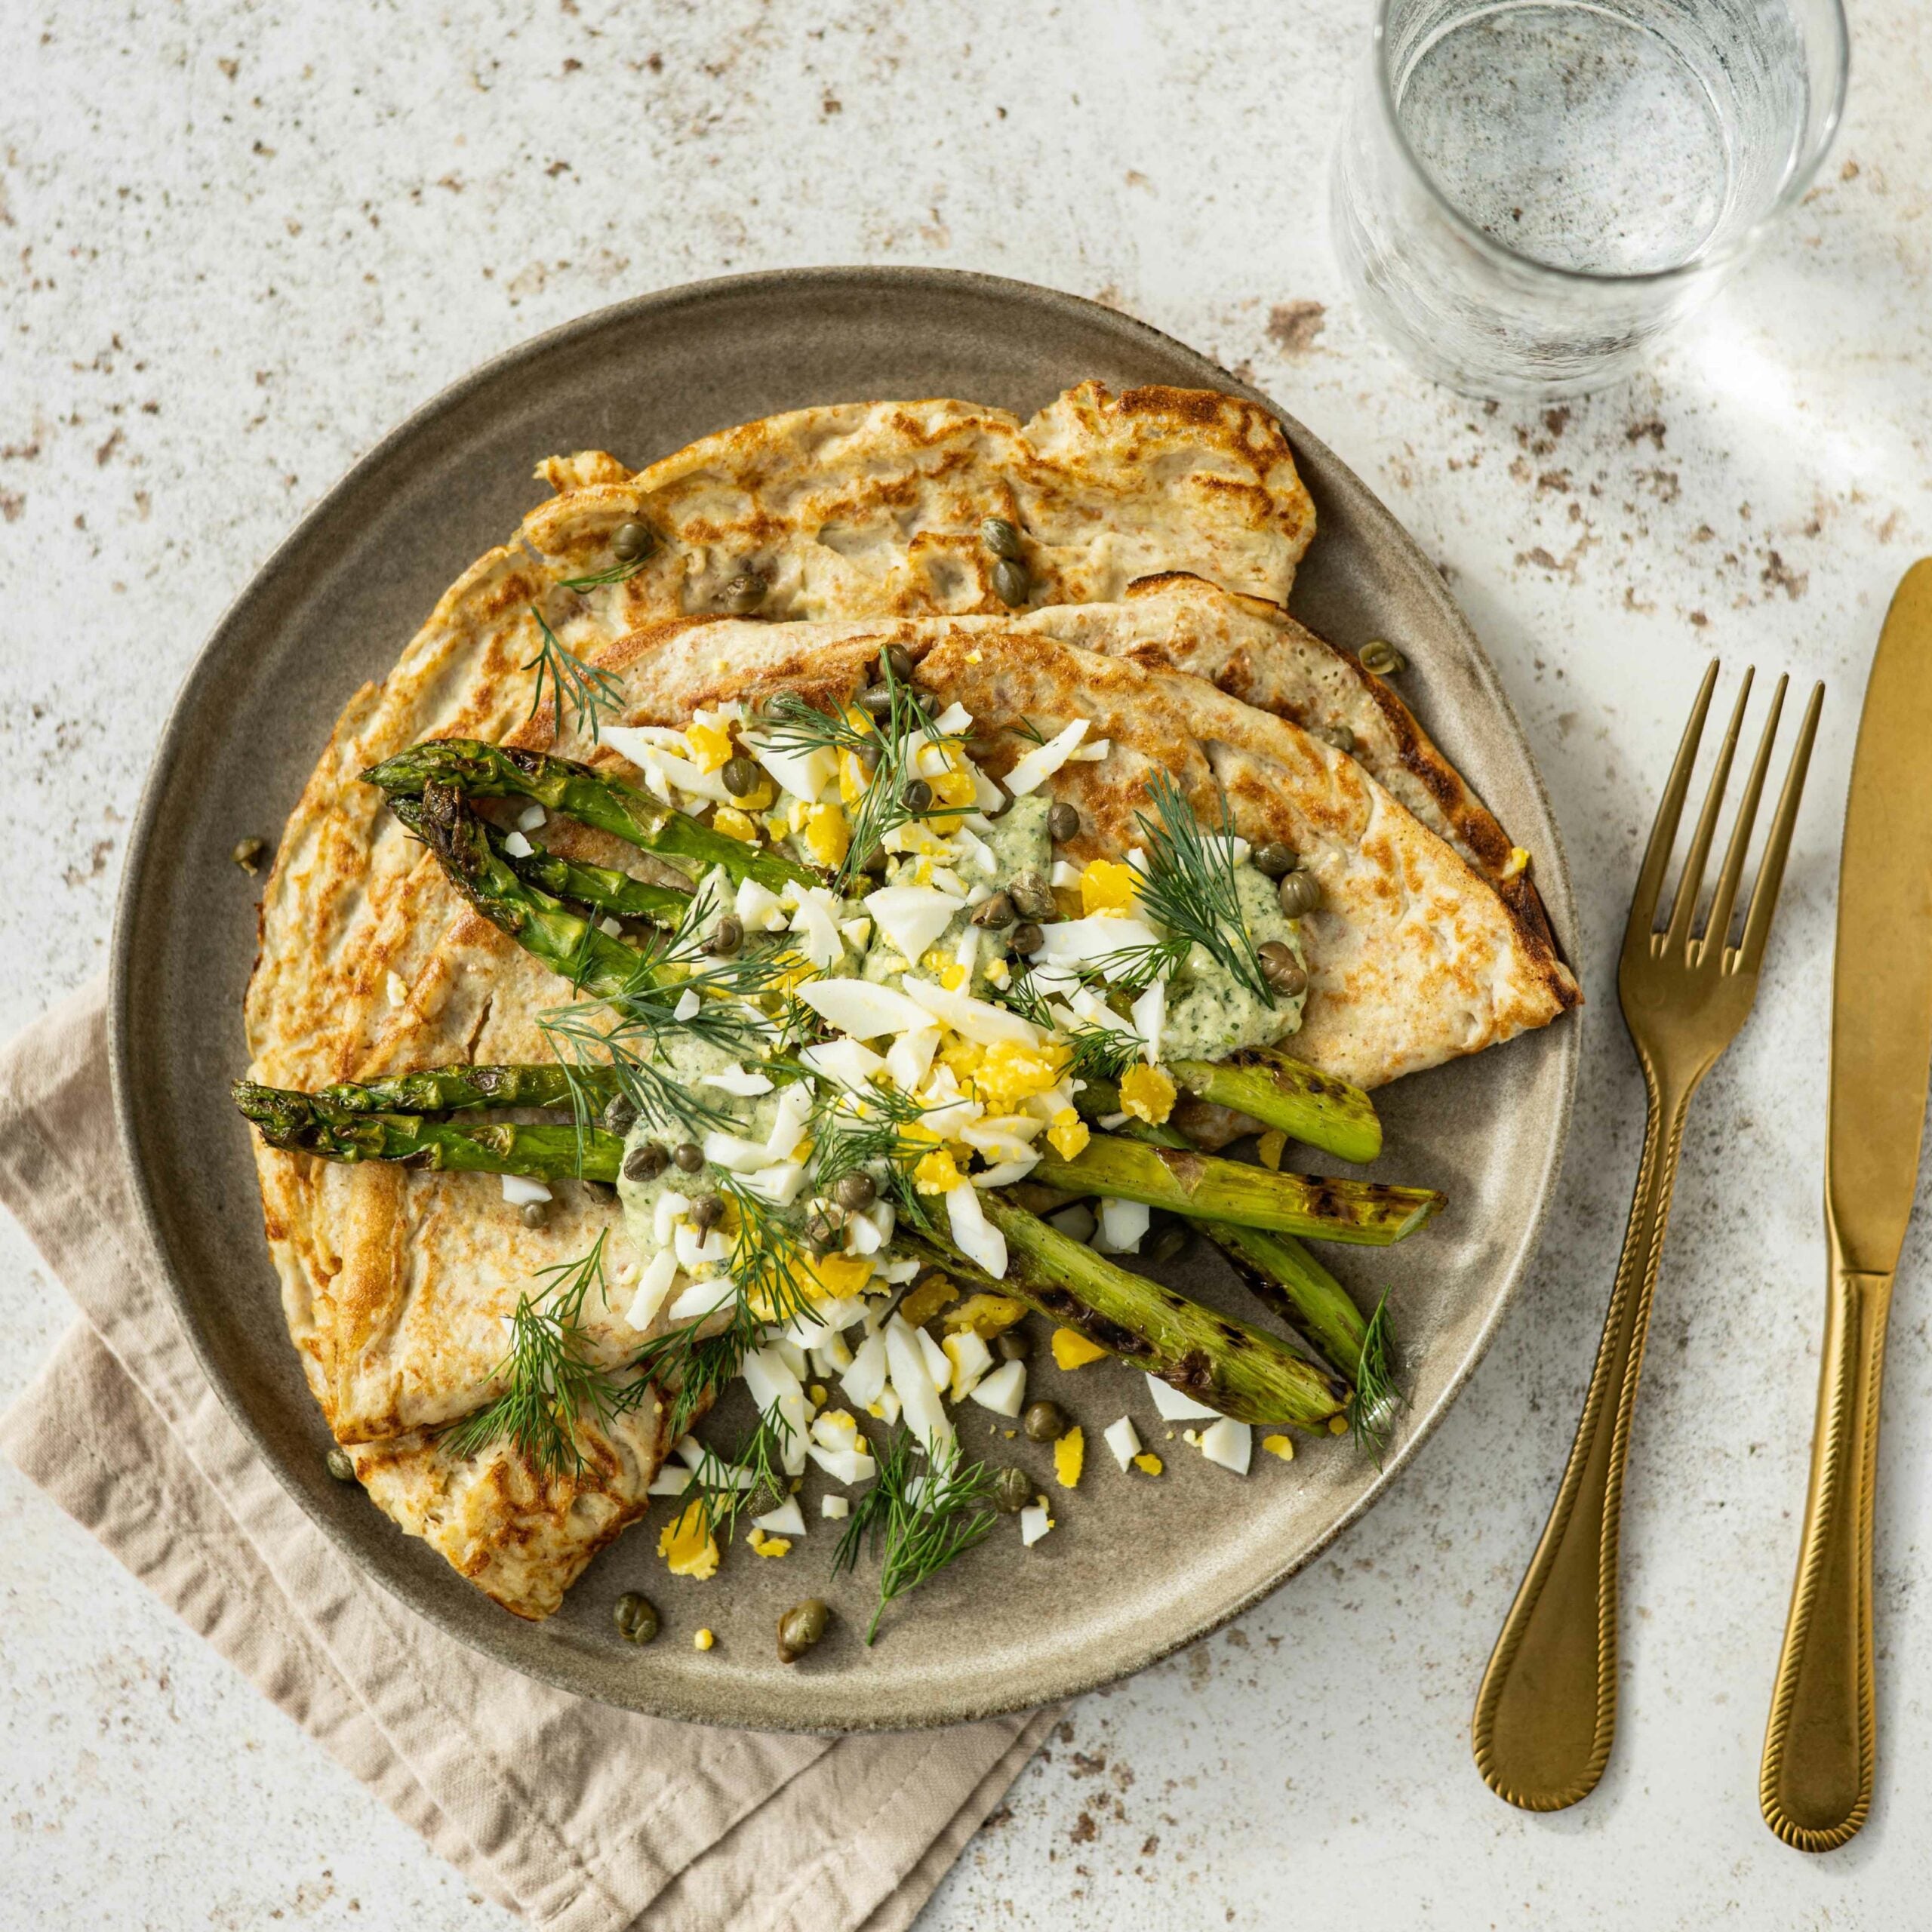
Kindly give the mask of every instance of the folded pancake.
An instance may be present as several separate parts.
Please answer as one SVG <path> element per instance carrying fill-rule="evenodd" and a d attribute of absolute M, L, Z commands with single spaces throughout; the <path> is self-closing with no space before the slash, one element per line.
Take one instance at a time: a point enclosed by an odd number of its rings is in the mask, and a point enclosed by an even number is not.
<path fill-rule="evenodd" d="M 941 707 L 955 700 L 972 714 L 976 740 L 998 739 L 980 764 L 997 777 L 1044 737 L 1079 718 L 1110 748 L 1101 760 L 1063 765 L 1044 789 L 1080 808 L 1082 832 L 1060 849 L 1075 861 L 1119 857 L 1145 839 L 1137 820 L 1155 773 L 1165 771 L 1181 786 L 1204 825 L 1216 824 L 1224 790 L 1235 830 L 1257 844 L 1277 838 L 1291 845 L 1323 890 L 1323 907 L 1304 923 L 1311 985 L 1303 1028 L 1290 1044 L 1298 1057 L 1366 1088 L 1488 1047 L 1551 1021 L 1577 999 L 1575 982 L 1552 947 L 1454 848 L 1422 823 L 1356 761 L 1288 718 L 1256 709 L 1197 676 L 1077 648 L 1023 624 L 968 620 L 819 626 L 663 623 L 644 629 L 605 652 L 600 663 L 621 679 L 632 721 L 682 726 L 697 709 L 791 689 L 821 706 L 852 700 L 884 642 L 898 643 L 914 661 L 914 681 Z"/>
<path fill-rule="evenodd" d="M 455 582 L 386 679 L 352 697 L 286 826 L 262 903 L 260 954 L 245 1004 L 251 1078 L 300 1088 L 450 1062 L 546 1057 L 534 1016 L 558 1001 L 558 983 L 466 906 L 359 773 L 424 737 L 460 735 L 586 752 L 553 705 L 531 715 L 544 623 L 565 650 L 592 660 L 651 620 L 741 605 L 749 593 L 766 620 L 1004 611 L 980 524 L 999 515 L 1020 530 L 1028 604 L 1121 595 L 1137 577 L 1181 571 L 1278 601 L 1313 531 L 1313 511 L 1275 419 L 1241 398 L 1164 388 L 1109 392 L 1084 383 L 1024 423 L 1004 412 L 956 401 L 841 405 L 793 412 L 710 437 L 637 473 L 599 451 L 549 460 L 538 472 L 559 493 Z M 596 1548 L 641 1508 L 660 1449 L 645 1419 L 620 1426 L 611 1465 L 545 1481 L 503 1447 L 465 1462 L 425 1434 L 498 1393 L 506 1316 L 540 1275 L 609 1233 L 613 1293 L 585 1310 L 594 1349 L 614 1361 L 637 1340 L 622 1319 L 624 1255 L 616 1204 L 568 1183 L 544 1228 L 525 1229 L 486 1177 L 331 1165 L 257 1143 L 265 1222 L 291 1329 L 312 1391 L 339 1440 L 352 1444 L 377 1503 L 519 1614 L 546 1615 Z M 546 832 L 552 848 L 653 876 L 653 861 L 577 827 Z M 571 588 L 568 580 L 610 575 L 615 529 L 641 520 L 654 532 L 651 552 L 629 577 Z"/>

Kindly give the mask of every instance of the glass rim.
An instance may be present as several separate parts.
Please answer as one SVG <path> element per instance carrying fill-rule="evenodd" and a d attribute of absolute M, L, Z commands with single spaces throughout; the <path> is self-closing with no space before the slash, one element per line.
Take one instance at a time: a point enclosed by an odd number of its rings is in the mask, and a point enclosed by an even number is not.
<path fill-rule="evenodd" d="M 1633 273 L 1604 272 L 1560 267 L 1513 248 L 1469 220 L 1451 202 L 1420 158 L 1401 125 L 1395 100 L 1388 53 L 1389 14 L 1400 0 L 1378 0 L 1372 37 L 1377 102 L 1386 125 L 1411 172 L 1457 232 L 1477 249 L 1509 264 L 1558 282 L 1583 285 L 1637 287 L 1666 283 L 1686 277 L 1739 254 L 1772 217 L 1784 211 L 1807 189 L 1831 146 L 1842 119 L 1848 86 L 1850 41 L 1844 0 L 1827 0 L 1835 83 L 1811 152 L 1792 167 L 1770 209 L 1747 226 L 1737 240 L 1723 248 L 1697 254 L 1675 266 Z"/>

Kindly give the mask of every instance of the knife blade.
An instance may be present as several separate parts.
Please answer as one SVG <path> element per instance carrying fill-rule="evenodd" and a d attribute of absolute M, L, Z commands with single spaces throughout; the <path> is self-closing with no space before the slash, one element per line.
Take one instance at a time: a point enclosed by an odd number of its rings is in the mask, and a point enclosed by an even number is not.
<path fill-rule="evenodd" d="M 1932 1060 L 1932 558 L 1915 564 L 1895 593 L 1872 666 L 1854 754 L 1841 862 L 1834 985 L 1826 1177 L 1827 1212 L 1847 1265 L 1863 1273 L 1889 1274 L 1896 1268 L 1915 1191 Z"/>
<path fill-rule="evenodd" d="M 1932 558 L 1915 564 L 1896 592 L 1871 667 L 1854 758 L 1840 868 L 1825 1192 L 1830 1264 L 1810 1478 L 1797 1571 L 1761 1762 L 1759 1801 L 1766 1822 L 1784 1843 L 1812 1854 L 1835 1850 L 1860 1831 L 1869 1813 L 1875 1780 L 1877 1704 L 1872 1612 L 1875 1496 L 1885 1334 L 1895 1271 L 1915 1195 L 1932 1062 Z"/>

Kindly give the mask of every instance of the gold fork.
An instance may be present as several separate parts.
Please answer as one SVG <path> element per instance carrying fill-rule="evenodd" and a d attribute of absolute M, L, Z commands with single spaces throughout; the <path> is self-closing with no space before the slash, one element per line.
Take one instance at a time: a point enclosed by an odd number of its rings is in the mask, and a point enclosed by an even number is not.
<path fill-rule="evenodd" d="M 1699 1083 L 1736 1035 L 1751 1008 L 1808 765 L 1824 687 L 1812 694 L 1764 848 L 1737 946 L 1726 943 L 1787 684 L 1780 678 L 1702 936 L 1693 937 L 1693 919 L 1753 678 L 1748 668 L 1696 827 L 1666 931 L 1652 930 L 1719 666 L 1714 660 L 1704 677 L 1651 833 L 1626 931 L 1618 975 L 1621 1007 L 1645 1078 L 1648 1106 L 1644 1144 L 1626 1235 L 1582 1417 L 1552 1512 L 1500 1635 L 1480 1687 L 1472 1727 L 1475 1758 L 1485 1782 L 1506 1801 L 1534 1811 L 1563 1809 L 1592 1790 L 1608 1758 L 1615 1723 L 1620 1501 L 1632 1415 L 1688 1106 Z"/>

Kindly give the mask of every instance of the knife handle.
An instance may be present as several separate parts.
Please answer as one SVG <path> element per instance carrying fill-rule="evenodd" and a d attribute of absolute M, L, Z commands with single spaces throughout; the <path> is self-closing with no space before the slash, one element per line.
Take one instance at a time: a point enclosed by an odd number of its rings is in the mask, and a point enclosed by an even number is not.
<path fill-rule="evenodd" d="M 1643 1152 L 1620 1263 L 1582 1415 L 1555 1504 L 1484 1674 L 1472 1726 L 1477 1768 L 1492 1790 L 1509 1803 L 1530 1810 L 1549 1811 L 1574 1804 L 1594 1789 L 1609 1757 L 1616 1718 L 1620 1506 L 1631 1422 L 1690 1099 L 1697 1081 L 1664 1085 L 1646 1057 L 1648 1107 Z"/>
<path fill-rule="evenodd" d="M 1884 1349 L 1893 1277 L 1844 1267 L 1834 1244 L 1809 1486 L 1799 1559 L 1762 1756 L 1759 1800 L 1767 1824 L 1785 1844 L 1814 1854 L 1839 1847 L 1860 1831 L 1869 1811 L 1875 1777 L 1875 1724 L 1872 1593 L 1874 1504 Z"/>

